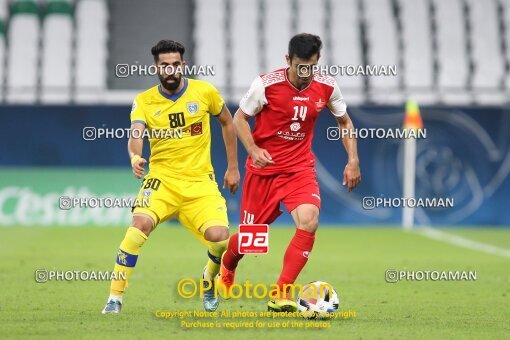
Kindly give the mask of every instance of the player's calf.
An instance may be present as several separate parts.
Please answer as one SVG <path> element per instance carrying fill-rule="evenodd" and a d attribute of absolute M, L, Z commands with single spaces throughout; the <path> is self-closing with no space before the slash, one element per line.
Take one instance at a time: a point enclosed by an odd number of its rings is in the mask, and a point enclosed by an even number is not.
<path fill-rule="evenodd" d="M 122 297 L 127 286 L 129 277 L 135 266 L 141 249 L 154 225 L 151 218 L 147 216 L 138 215 L 133 217 L 133 221 L 132 226 L 128 228 L 124 238 L 119 247 L 117 253 L 116 262 L 114 267 L 115 277 L 112 279 L 110 287 L 110 295 L 102 312 L 103 314 L 114 313 L 120 313 L 122 304 Z"/>
<path fill-rule="evenodd" d="M 238 232 L 230 237 L 228 244 L 228 249 L 224 253 L 222 257 L 221 263 L 220 272 L 216 280 L 216 288 L 220 296 L 225 299 L 230 299 L 230 292 L 231 288 L 235 281 L 235 269 L 239 260 L 242 258 L 242 255 L 237 252 L 238 250 L 237 246 L 238 242 Z M 231 266 L 235 263 L 235 266 Z"/>
<path fill-rule="evenodd" d="M 202 275 L 201 290 L 203 293 L 203 303 L 205 311 L 214 311 L 218 308 L 219 302 L 219 298 L 216 289 L 215 280 L 220 270 L 221 261 L 221 257 L 227 248 L 229 235 L 228 228 L 224 226 L 214 226 L 209 228 L 204 232 L 204 237 L 207 241 L 208 245 L 208 255 L 209 259 Z"/>
<path fill-rule="evenodd" d="M 283 293 L 283 287 L 290 284 L 293 284 L 306 264 L 313 247 L 315 239 L 315 232 L 318 227 L 318 222 L 319 210 L 317 206 L 310 204 L 302 204 L 292 211 L 291 214 L 297 226 L 296 232 L 289 245 L 284 256 L 283 267 L 277 283 Z"/>

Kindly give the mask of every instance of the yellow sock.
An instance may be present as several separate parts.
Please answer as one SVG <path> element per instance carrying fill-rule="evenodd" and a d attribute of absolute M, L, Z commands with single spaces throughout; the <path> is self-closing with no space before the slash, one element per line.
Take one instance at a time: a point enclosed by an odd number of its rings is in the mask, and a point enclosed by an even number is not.
<path fill-rule="evenodd" d="M 148 237 L 140 230 L 134 227 L 129 227 L 124 238 L 119 247 L 116 260 L 116 263 L 114 267 L 114 271 L 117 277 L 111 281 L 110 294 L 116 296 L 122 296 L 127 286 L 127 282 L 132 271 L 136 264 L 139 253 L 142 246 Z M 125 279 L 117 273 L 121 273 L 125 273 Z"/>
<path fill-rule="evenodd" d="M 207 242 L 208 246 L 208 253 L 209 259 L 207 263 L 205 272 L 209 279 L 213 279 L 219 272 L 222 253 L 227 249 L 228 245 L 228 239 L 223 241 L 217 242 Z"/>

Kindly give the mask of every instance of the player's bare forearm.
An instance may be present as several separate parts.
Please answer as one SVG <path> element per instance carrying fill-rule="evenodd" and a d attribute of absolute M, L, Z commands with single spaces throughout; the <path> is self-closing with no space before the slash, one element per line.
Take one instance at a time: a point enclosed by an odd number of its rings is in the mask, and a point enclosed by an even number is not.
<path fill-rule="evenodd" d="M 252 134 L 250 126 L 247 119 L 248 119 L 242 111 L 239 108 L 235 114 L 233 121 L 237 135 L 241 141 L 247 152 L 255 145 Z"/>
<path fill-rule="evenodd" d="M 223 188 L 228 187 L 231 193 L 235 193 L 239 187 L 240 175 L 238 167 L 237 150 L 237 140 L 231 113 L 225 105 L 223 110 L 217 117 L 221 125 L 223 138 L 224 140 L 227 157 L 228 167 L 225 175 Z"/>
<path fill-rule="evenodd" d="M 359 163 L 356 138 L 354 133 L 343 133 L 344 138 L 342 138 L 342 142 L 347 153 L 348 157 L 348 162 Z M 338 126 L 341 131 L 347 131 L 354 130 L 354 126 L 347 112 L 344 116 L 337 118 Z"/>
<path fill-rule="evenodd" d="M 348 185 L 348 190 L 349 192 L 357 186 L 361 182 L 361 178 L 358 154 L 357 149 L 357 142 L 354 133 L 342 133 L 343 137 L 342 142 L 348 156 L 348 161 L 344 171 L 343 185 Z M 354 130 L 354 126 L 347 112 L 343 117 L 337 117 L 338 126 L 341 131 L 349 131 Z"/>
<path fill-rule="evenodd" d="M 241 109 L 238 109 L 233 119 L 236 132 L 245 148 L 252 160 L 254 165 L 258 168 L 263 168 L 268 165 L 275 164 L 271 156 L 267 150 L 258 147 L 255 143 L 252 134 L 251 128 L 248 122 L 248 117 L 243 113 Z"/>
<path fill-rule="evenodd" d="M 145 129 L 145 125 L 141 123 L 135 123 L 131 125 L 131 132 L 130 137 L 128 143 L 128 152 L 131 162 L 133 172 L 134 176 L 140 179 L 144 174 L 144 170 L 143 166 L 146 164 L 146 160 L 142 158 L 143 142 L 143 133 Z M 132 136 L 140 136 L 137 138 Z"/>
<path fill-rule="evenodd" d="M 128 152 L 130 160 L 134 156 L 136 155 L 141 156 L 143 148 L 143 139 L 139 138 L 133 138 L 131 137 L 128 142 Z"/>
<path fill-rule="evenodd" d="M 237 150 L 237 141 L 235 131 L 231 114 L 227 107 L 225 106 L 222 111 L 217 117 L 221 125 L 223 137 L 227 154 L 228 168 L 238 169 Z"/>

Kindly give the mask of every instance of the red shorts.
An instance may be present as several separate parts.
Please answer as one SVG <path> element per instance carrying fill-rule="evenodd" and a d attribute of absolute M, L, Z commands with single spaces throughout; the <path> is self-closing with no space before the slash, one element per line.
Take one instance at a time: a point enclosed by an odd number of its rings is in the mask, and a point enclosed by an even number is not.
<path fill-rule="evenodd" d="M 321 204 L 319 188 L 314 167 L 309 170 L 289 174 L 285 173 L 276 175 L 264 176 L 258 175 L 247 171 L 244 178 L 242 192 L 241 209 L 240 221 L 245 224 L 251 224 L 255 223 L 268 224 L 272 223 L 282 212 L 280 209 L 280 201 L 284 204 L 289 213 L 302 204 L 311 204 L 315 205 L 320 209 Z"/>

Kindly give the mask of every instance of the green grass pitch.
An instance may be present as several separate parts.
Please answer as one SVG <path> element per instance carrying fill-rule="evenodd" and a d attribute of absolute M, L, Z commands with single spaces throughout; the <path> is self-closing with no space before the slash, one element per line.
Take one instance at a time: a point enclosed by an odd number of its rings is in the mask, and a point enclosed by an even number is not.
<path fill-rule="evenodd" d="M 109 282 L 55 281 L 36 284 L 33 271 L 40 268 L 60 270 L 111 270 L 117 248 L 126 230 L 122 228 L 0 228 L 0 338 L 116 338 L 120 339 L 143 338 L 216 338 L 249 339 L 260 338 L 367 339 L 433 339 L 437 338 L 492 339 L 510 338 L 510 259 L 459 247 L 429 239 L 415 232 L 407 232 L 394 228 L 320 228 L 310 260 L 298 280 L 300 284 L 319 279 L 331 283 L 339 293 L 342 311 L 356 311 L 357 317 L 327 321 L 327 328 L 299 328 L 185 329 L 178 319 L 162 319 L 155 316 L 156 311 L 176 311 L 203 310 L 199 299 L 183 299 L 177 295 L 176 283 L 184 277 L 199 278 L 206 260 L 205 248 L 180 226 L 160 226 L 144 245 L 125 297 L 122 315 L 100 315 L 108 294 Z M 286 245 L 294 232 L 291 228 L 273 228 L 270 233 L 270 251 L 268 255 L 246 256 L 238 270 L 237 281 L 271 284 L 277 279 Z M 386 269 L 477 271 L 477 280 L 464 282 L 408 282 L 386 283 L 384 276 Z M 481 229 L 450 231 L 464 237 L 510 249 L 510 229 Z M 222 302 L 218 311 L 266 311 L 266 300 L 241 299 Z M 270 319 L 259 319 L 265 322 L 275 321 Z"/>

